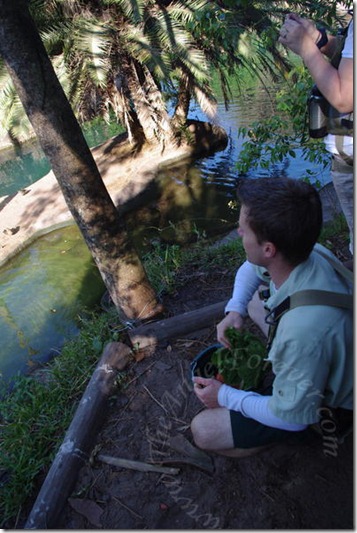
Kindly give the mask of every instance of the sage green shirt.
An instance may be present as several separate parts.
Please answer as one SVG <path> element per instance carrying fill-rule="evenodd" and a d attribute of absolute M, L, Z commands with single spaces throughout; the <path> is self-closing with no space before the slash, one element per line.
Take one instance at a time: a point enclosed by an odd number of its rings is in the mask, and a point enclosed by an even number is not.
<path fill-rule="evenodd" d="M 282 316 L 268 356 L 275 374 L 272 397 L 268 405 L 274 414 L 287 422 L 307 424 L 316 423 L 319 419 L 319 409 L 323 406 L 353 409 L 353 311 L 330 306 L 309 305 L 297 307 L 287 312 Z M 270 309 L 276 307 L 288 296 L 300 290 L 315 289 L 345 293 L 352 293 L 352 288 L 349 282 L 334 270 L 327 260 L 314 250 L 319 249 L 334 257 L 326 248 L 316 245 L 308 260 L 297 266 L 277 291 L 270 281 L 271 295 L 265 305 Z M 259 276 L 267 279 L 263 275 L 263 269 L 257 267 Z"/>

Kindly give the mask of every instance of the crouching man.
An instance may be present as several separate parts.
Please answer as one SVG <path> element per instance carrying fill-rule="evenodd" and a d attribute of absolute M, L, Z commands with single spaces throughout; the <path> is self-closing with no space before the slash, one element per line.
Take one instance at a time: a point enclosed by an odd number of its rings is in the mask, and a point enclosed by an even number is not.
<path fill-rule="evenodd" d="M 238 197 L 241 203 L 238 232 L 243 244 L 247 259 L 237 271 L 232 296 L 225 309 L 226 317 L 217 325 L 217 340 L 226 347 L 230 347 L 224 331 L 229 327 L 242 328 L 247 314 L 257 323 L 265 334 L 270 336 L 268 358 L 271 363 L 273 380 L 270 387 L 247 391 L 237 390 L 214 379 L 194 378 L 194 391 L 206 408 L 192 420 L 191 428 L 196 445 L 200 448 L 233 457 L 241 457 L 255 453 L 270 445 L 289 440 L 299 440 L 306 432 L 310 424 L 321 422 L 321 416 L 326 410 L 351 420 L 353 405 L 353 349 L 352 284 L 351 275 L 331 252 L 317 243 L 322 225 L 322 207 L 318 192 L 314 187 L 302 181 L 285 178 L 265 178 L 256 180 L 243 178 L 238 187 Z M 306 290 L 311 300 L 304 300 L 293 308 L 289 306 L 292 294 Z M 257 297 L 257 291 L 262 282 L 268 285 L 269 293 L 265 302 Z M 326 299 L 321 300 L 321 291 L 332 293 Z"/>

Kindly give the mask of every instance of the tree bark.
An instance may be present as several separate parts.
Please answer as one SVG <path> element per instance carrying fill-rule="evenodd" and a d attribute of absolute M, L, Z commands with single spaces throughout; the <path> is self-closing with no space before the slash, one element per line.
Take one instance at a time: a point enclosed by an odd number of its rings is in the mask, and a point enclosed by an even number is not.
<path fill-rule="evenodd" d="M 183 128 L 186 126 L 187 119 L 191 97 L 189 87 L 189 79 L 186 74 L 182 74 L 179 84 L 177 102 L 173 116 L 172 121 L 172 125 L 178 136 L 182 135 Z"/>
<path fill-rule="evenodd" d="M 19 96 L 44 152 L 50 162 L 67 204 L 97 265 L 105 284 L 116 307 L 131 319 L 154 317 L 161 309 L 137 253 L 131 242 L 123 222 L 104 184 L 92 155 L 64 92 L 59 82 L 29 11 L 27 0 L 0 0 L 1 17 L 0 22 L 0 52 L 8 69 Z"/>
<path fill-rule="evenodd" d="M 143 68 L 137 63 L 131 62 L 127 74 L 127 83 L 129 92 L 135 108 L 138 119 L 145 136 L 146 141 L 150 144 L 160 144 L 165 150 L 165 143 L 170 143 L 173 139 L 173 133 L 168 114 L 160 92 L 150 72 L 147 68 Z"/>

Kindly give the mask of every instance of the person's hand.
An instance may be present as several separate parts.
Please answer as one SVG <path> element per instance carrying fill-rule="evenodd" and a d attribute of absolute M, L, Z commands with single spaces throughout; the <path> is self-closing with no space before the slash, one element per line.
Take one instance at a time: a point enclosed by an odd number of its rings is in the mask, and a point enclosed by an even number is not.
<path fill-rule="evenodd" d="M 199 377 L 193 377 L 194 385 L 194 391 L 199 400 L 208 408 L 214 408 L 219 407 L 218 400 L 218 392 L 222 384 L 222 383 L 215 379 L 210 378 L 210 379 Z"/>
<path fill-rule="evenodd" d="M 310 49 L 315 49 L 316 43 L 319 37 L 319 32 L 312 22 L 307 19 L 303 19 L 294 14 L 290 14 L 286 18 L 280 32 L 279 42 L 301 57 Z"/>
<path fill-rule="evenodd" d="M 228 340 L 225 336 L 225 332 L 228 327 L 233 327 L 237 329 L 241 329 L 243 325 L 244 321 L 241 315 L 237 312 L 231 310 L 225 317 L 217 326 L 217 340 L 225 347 L 229 349 L 230 345 Z"/>
<path fill-rule="evenodd" d="M 320 32 L 317 28 L 315 24 L 312 20 L 300 17 L 300 16 L 294 13 L 291 13 L 287 15 L 286 20 L 294 20 L 297 22 L 302 25 L 308 34 L 314 41 L 316 43 L 320 37 Z"/>

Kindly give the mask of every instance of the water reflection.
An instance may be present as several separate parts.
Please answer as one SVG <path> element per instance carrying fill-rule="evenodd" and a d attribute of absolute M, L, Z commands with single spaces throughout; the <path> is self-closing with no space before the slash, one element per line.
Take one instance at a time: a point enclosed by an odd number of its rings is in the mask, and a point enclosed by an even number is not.
<path fill-rule="evenodd" d="M 159 240 L 163 243 L 174 244 L 184 244 L 197 240 L 198 236 L 216 236 L 228 231 L 237 225 L 237 217 L 235 187 L 235 178 L 231 184 L 227 180 L 224 185 L 207 180 L 199 165 L 188 163 L 184 165 L 178 165 L 165 171 L 161 171 L 155 180 L 144 193 L 141 200 L 137 198 L 128 202 L 122 207 L 126 212 L 126 223 L 135 244 L 139 251 L 145 250 L 152 240 Z"/>
<path fill-rule="evenodd" d="M 21 189 L 27 187 L 47 174 L 51 168 L 49 163 L 36 139 L 26 142 L 17 147 L 10 147 L 0 150 L 0 197 L 6 196 L 15 193 Z M 97 122 L 93 126 L 84 128 L 84 135 L 89 147 L 93 147 L 114 136 L 123 131 L 122 127 L 116 123 L 107 124 L 103 121 Z"/>
<path fill-rule="evenodd" d="M 49 172 L 51 167 L 48 161 L 44 156 L 43 152 L 36 141 L 30 141 L 21 146 L 21 148 L 9 148 L 0 151 L 0 197 L 16 193 L 20 189 L 32 184 Z"/>

